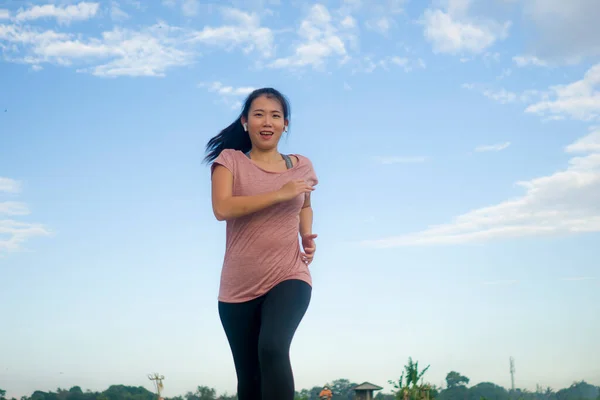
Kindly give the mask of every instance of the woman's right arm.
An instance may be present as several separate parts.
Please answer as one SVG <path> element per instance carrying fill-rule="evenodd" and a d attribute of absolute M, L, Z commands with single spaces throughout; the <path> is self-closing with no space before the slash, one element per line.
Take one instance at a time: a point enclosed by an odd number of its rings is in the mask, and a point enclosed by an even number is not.
<path fill-rule="evenodd" d="M 233 196 L 232 192 L 233 182 L 233 175 L 228 169 L 220 165 L 216 165 L 212 174 L 212 204 L 214 214 L 217 220 L 222 221 L 232 219 L 251 214 L 271 206 L 291 199 L 301 193 L 310 192 L 314 190 L 311 186 L 300 180 L 288 182 L 279 190 L 257 195 L 249 196 Z"/>

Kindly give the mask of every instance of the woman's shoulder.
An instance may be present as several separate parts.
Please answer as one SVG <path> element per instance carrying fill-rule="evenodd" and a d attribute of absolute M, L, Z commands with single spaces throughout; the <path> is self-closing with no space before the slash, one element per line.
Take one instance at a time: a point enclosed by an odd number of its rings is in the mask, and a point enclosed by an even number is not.
<path fill-rule="evenodd" d="M 295 153 L 291 153 L 290 156 L 293 157 L 297 158 L 297 162 L 301 165 L 307 166 L 308 167 L 312 169 L 313 168 L 313 164 L 311 160 L 308 156 L 301 154 Z"/>

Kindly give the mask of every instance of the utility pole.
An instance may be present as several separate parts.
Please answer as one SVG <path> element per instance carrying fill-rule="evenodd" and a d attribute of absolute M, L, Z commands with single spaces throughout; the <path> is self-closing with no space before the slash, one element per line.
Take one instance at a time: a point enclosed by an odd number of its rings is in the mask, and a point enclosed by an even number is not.
<path fill-rule="evenodd" d="M 510 360 L 510 365 L 511 383 L 511 389 L 514 395 L 515 387 L 514 375 L 515 373 L 514 359 L 511 355 Z"/>
<path fill-rule="evenodd" d="M 163 388 L 163 382 L 161 382 L 165 379 L 164 376 L 157 374 L 159 373 L 155 373 L 153 374 L 149 374 L 148 376 L 149 380 L 153 381 L 153 383 L 155 387 L 157 392 L 158 398 L 160 400 L 162 399 L 161 395 L 161 391 Z"/>

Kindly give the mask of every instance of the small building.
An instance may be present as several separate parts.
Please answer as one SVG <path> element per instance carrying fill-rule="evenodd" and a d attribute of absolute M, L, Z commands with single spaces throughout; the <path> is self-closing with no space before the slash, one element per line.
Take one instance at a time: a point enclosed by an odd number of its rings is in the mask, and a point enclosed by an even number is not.
<path fill-rule="evenodd" d="M 382 387 L 372 384 L 368 382 L 365 382 L 361 384 L 354 387 L 353 389 L 355 393 L 355 400 L 373 400 L 374 396 L 373 392 L 378 391 L 383 389 Z"/>

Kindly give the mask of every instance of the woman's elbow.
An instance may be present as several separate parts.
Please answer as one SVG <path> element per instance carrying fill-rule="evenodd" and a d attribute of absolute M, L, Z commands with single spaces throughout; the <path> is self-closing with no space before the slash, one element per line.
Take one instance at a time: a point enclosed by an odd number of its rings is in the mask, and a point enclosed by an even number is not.
<path fill-rule="evenodd" d="M 216 205 L 214 206 L 213 207 L 213 213 L 215 217 L 218 221 L 225 221 L 227 218 L 227 214 L 223 208 Z"/>

